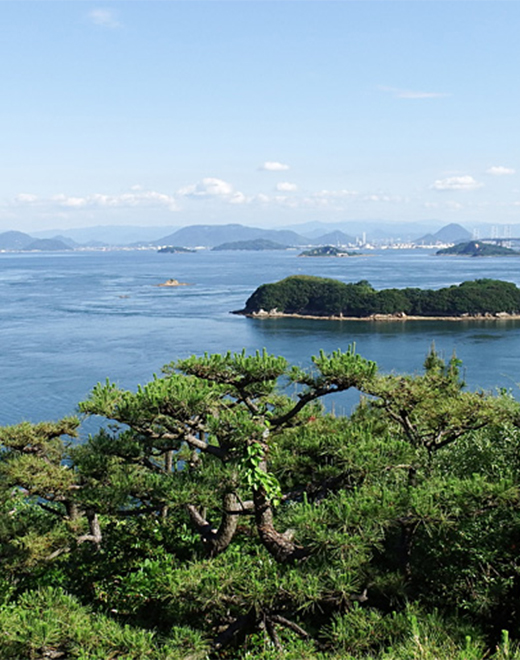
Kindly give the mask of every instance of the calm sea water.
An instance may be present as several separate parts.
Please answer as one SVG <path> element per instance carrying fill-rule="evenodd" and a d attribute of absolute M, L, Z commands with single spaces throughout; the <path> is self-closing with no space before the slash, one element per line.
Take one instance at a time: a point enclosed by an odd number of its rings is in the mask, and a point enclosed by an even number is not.
<path fill-rule="evenodd" d="M 383 372 L 419 372 L 431 342 L 448 358 L 454 352 L 464 361 L 466 382 L 472 388 L 506 387 L 520 397 L 520 321 L 371 323 L 285 319 L 254 320 L 230 314 L 230 310 L 239 309 L 259 284 L 302 273 L 336 278 L 346 282 L 368 279 L 376 288 L 413 286 L 437 288 L 470 279 L 489 277 L 520 283 L 520 259 L 464 259 L 436 257 L 422 250 L 400 251 L 386 250 L 350 259 L 300 259 L 297 252 L 200 252 L 196 254 L 160 254 L 150 251 L 31 254 L 0 254 L 0 425 L 57 418 L 71 413 L 96 382 L 109 378 L 130 389 L 150 379 L 166 363 L 195 353 L 265 349 L 287 357 L 290 361 L 304 366 L 321 347 L 328 352 L 355 342 L 359 354 L 377 361 Z M 185 287 L 163 288 L 156 286 L 170 277 L 193 284 Z"/>

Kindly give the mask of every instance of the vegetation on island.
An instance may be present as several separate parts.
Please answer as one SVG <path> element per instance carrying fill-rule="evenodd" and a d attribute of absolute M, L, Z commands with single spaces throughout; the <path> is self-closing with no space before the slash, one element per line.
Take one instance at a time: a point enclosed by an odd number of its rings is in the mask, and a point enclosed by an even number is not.
<path fill-rule="evenodd" d="M 322 246 L 310 249 L 303 252 L 298 256 L 303 257 L 341 257 L 356 256 L 360 253 L 354 252 L 349 252 L 341 248 L 334 246 L 328 245 L 326 246 Z"/>
<path fill-rule="evenodd" d="M 520 312 L 520 290 L 513 283 L 490 279 L 481 279 L 435 290 L 426 290 L 415 288 L 375 290 L 367 280 L 347 284 L 333 279 L 302 275 L 288 277 L 278 282 L 261 285 L 246 302 L 245 309 L 236 313 L 253 314 L 263 311 L 276 310 L 280 313 L 315 316 L 369 317 L 376 314 L 392 315 L 399 314 L 418 316 L 449 317 L 503 313 L 516 314 Z"/>
<path fill-rule="evenodd" d="M 520 252 L 514 250 L 503 246 L 476 241 L 463 242 L 450 247 L 441 249 L 436 252 L 436 255 L 441 256 L 445 256 L 449 255 L 458 256 L 484 257 L 489 256 L 520 256 Z"/>
<path fill-rule="evenodd" d="M 507 393 L 466 392 L 455 357 L 446 363 L 432 349 L 419 376 L 381 375 L 374 363 L 349 350 L 315 356 L 311 370 L 289 366 L 285 359 L 264 353 L 205 355 L 166 365 L 163 375 L 131 392 L 108 381 L 97 385 L 78 409 L 107 421 L 107 425 L 78 445 L 78 418 L 0 428 L 0 595 L 0 656 L 3 660 L 51 658 L 166 660 L 221 658 L 272 660 L 388 660 L 519 659 L 520 603 L 520 405 Z M 352 389 L 366 396 L 350 417 L 338 417 L 323 410 L 321 399 Z M 296 398 L 286 395 L 282 387 L 296 388 Z"/>
<path fill-rule="evenodd" d="M 277 242 L 268 239 L 256 238 L 258 239 L 229 242 L 223 243 L 212 248 L 213 251 L 237 250 L 242 251 L 253 251 L 276 250 L 284 250 L 288 249 L 288 245 L 283 245 Z"/>
<path fill-rule="evenodd" d="M 174 246 L 166 246 L 158 249 L 159 254 L 160 253 L 194 253 L 195 251 L 196 250 L 185 248 L 186 247 Z"/>

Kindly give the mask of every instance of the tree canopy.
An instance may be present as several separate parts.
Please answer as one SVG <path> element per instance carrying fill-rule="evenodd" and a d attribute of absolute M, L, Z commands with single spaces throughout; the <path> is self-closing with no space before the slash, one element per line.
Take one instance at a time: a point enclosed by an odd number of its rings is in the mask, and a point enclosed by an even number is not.
<path fill-rule="evenodd" d="M 77 442 L 79 419 L 0 428 L 0 529 L 3 605 L 0 609 L 1 658 L 322 658 L 446 658 L 520 657 L 513 642 L 520 625 L 518 544 L 520 539 L 520 405 L 507 393 L 466 392 L 456 357 L 446 362 L 432 349 L 420 375 L 386 375 L 351 349 L 315 356 L 309 369 L 290 366 L 284 358 L 263 353 L 196 356 L 166 365 L 162 375 L 130 392 L 109 381 L 98 384 L 79 406 L 81 415 L 94 415 L 105 422 L 88 440 Z M 322 406 L 327 396 L 354 389 L 361 394 L 360 403 L 349 417 L 337 417 Z"/>
<path fill-rule="evenodd" d="M 413 288 L 375 290 L 366 280 L 347 284 L 333 279 L 302 275 L 288 277 L 278 282 L 261 285 L 249 298 L 244 309 L 239 313 L 254 314 L 262 310 L 268 311 L 275 310 L 282 313 L 316 316 L 368 317 L 375 314 L 403 314 L 415 316 L 452 316 L 494 314 L 501 313 L 516 314 L 520 312 L 520 290 L 513 283 L 491 279 L 477 279 L 437 290 Z"/>

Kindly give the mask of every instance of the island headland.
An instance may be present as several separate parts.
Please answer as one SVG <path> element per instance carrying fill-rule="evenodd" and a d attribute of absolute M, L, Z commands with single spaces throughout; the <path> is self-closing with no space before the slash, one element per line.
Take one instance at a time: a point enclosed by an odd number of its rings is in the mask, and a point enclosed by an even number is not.
<path fill-rule="evenodd" d="M 360 254 L 356 252 L 349 252 L 342 248 L 329 245 L 316 247 L 305 251 L 298 255 L 300 257 L 346 257 L 357 256 Z"/>
<path fill-rule="evenodd" d="M 375 290 L 367 280 L 347 284 L 333 279 L 302 275 L 288 277 L 278 282 L 261 285 L 246 302 L 245 308 L 234 313 L 256 318 L 291 317 L 317 319 L 380 321 L 431 320 L 476 320 L 520 318 L 520 290 L 514 283 L 491 279 L 479 279 L 436 290 L 413 288 Z"/>
<path fill-rule="evenodd" d="M 478 257 L 492 257 L 496 256 L 503 257 L 520 257 L 520 252 L 507 247 L 487 243 L 479 241 L 468 241 L 470 242 L 459 243 L 450 247 L 441 249 L 436 252 L 436 256 L 455 256 Z"/>

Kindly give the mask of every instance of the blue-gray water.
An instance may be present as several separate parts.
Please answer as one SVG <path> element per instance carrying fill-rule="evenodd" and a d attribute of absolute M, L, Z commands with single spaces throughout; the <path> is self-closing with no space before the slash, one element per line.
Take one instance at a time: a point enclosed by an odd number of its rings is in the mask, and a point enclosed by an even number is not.
<path fill-rule="evenodd" d="M 520 321 L 373 323 L 287 319 L 255 320 L 229 314 L 230 310 L 242 308 L 248 296 L 262 283 L 299 273 L 313 274 L 347 281 L 369 280 L 376 288 L 413 286 L 437 288 L 470 279 L 489 277 L 520 283 L 520 260 L 500 258 L 473 259 L 434 257 L 423 251 L 386 250 L 350 259 L 300 259 L 297 252 L 200 252 L 196 254 L 161 254 L 151 251 L 65 253 L 55 254 L 0 254 L 0 425 L 49 419 L 75 412 L 75 406 L 97 381 L 109 378 L 130 389 L 150 379 L 165 363 L 195 353 L 262 349 L 285 356 L 292 362 L 305 365 L 320 348 L 329 351 L 356 343 L 358 353 L 377 361 L 382 371 L 418 372 L 432 340 L 447 358 L 454 352 L 464 361 L 466 380 L 471 388 L 507 387 L 520 397 Z M 155 286 L 172 277 L 193 286 L 170 288 Z"/>

